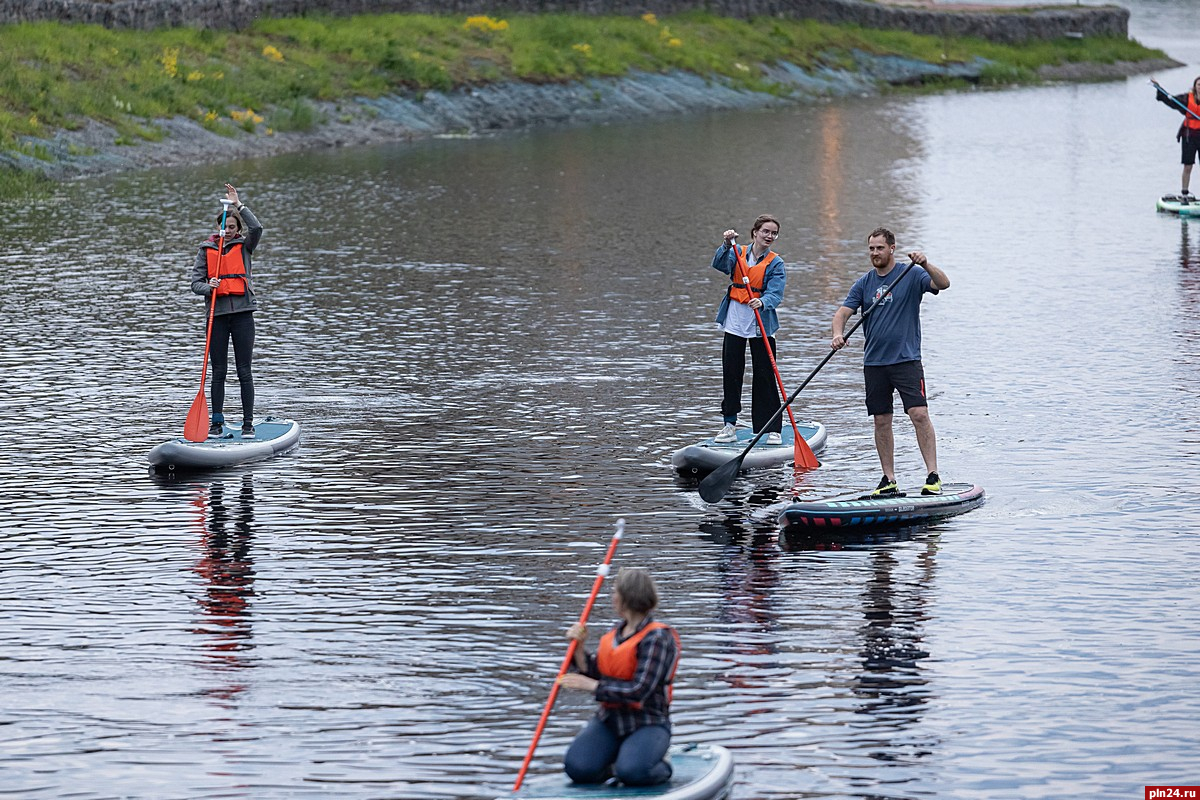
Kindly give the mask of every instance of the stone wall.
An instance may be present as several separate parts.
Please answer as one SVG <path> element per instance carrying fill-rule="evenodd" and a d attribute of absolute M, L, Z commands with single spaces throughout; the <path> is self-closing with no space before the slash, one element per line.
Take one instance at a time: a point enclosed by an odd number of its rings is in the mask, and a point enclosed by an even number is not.
<path fill-rule="evenodd" d="M 767 16 L 814 19 L 834 23 L 851 23 L 874 28 L 901 29 L 923 34 L 973 36 L 1009 43 L 1066 36 L 1128 36 L 1128 10 L 1115 6 L 1069 6 L 969 11 L 891 5 L 862 0 L 106 0 L 0 0 L 0 23 L 52 20 L 96 24 L 113 28 L 147 28 L 181 26 L 222 29 L 240 29 L 259 17 L 297 16 L 313 12 L 337 15 L 392 12 L 501 15 L 505 14 L 563 12 L 639 15 L 648 11 L 661 15 L 698 9 L 736 18 Z"/>

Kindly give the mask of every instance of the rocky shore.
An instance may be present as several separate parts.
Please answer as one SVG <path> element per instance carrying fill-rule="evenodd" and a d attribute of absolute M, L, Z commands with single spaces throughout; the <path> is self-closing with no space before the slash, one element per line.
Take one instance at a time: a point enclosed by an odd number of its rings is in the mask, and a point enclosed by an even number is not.
<path fill-rule="evenodd" d="M 112 127 L 93 121 L 73 131 L 59 131 L 49 140 L 33 140 L 49 159 L 13 153 L 0 154 L 0 164 L 61 180 L 147 168 L 222 161 L 336 147 L 358 146 L 444 135 L 477 135 L 549 125 L 584 124 L 709 111 L 757 108 L 811 102 L 843 96 L 877 94 L 890 86 L 917 85 L 929 79 L 959 78 L 971 82 L 988 63 L 981 58 L 969 63 L 942 65 L 892 56 L 876 56 L 859 52 L 852 68 L 809 71 L 788 64 L 774 66 L 768 78 L 789 91 L 785 94 L 771 94 L 732 87 L 720 81 L 682 72 L 662 74 L 635 73 L 624 77 L 555 84 L 507 82 L 444 93 L 428 92 L 419 97 L 401 95 L 327 103 L 315 103 L 321 122 L 308 132 L 235 131 L 232 135 L 218 135 L 186 117 L 151 121 L 165 133 L 161 140 L 125 145 Z M 1110 80 L 1166 68 L 1176 62 L 1153 62 L 1077 65 L 1044 70 L 1044 80 Z"/>

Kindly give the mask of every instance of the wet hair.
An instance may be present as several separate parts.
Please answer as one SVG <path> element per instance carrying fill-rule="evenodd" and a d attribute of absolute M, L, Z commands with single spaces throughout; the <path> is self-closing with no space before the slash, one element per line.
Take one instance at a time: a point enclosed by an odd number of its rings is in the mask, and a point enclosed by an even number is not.
<path fill-rule="evenodd" d="M 778 231 L 781 227 L 779 222 L 773 215 L 765 214 L 756 218 L 753 224 L 752 231 L 752 237 L 766 222 L 772 222 L 775 224 Z"/>
<path fill-rule="evenodd" d="M 234 219 L 236 222 L 239 233 L 245 231 L 246 227 L 243 218 L 235 211 L 230 210 L 227 214 L 228 217 Z M 216 219 L 218 226 L 223 226 L 227 212 L 222 212 L 224 213 L 218 215 Z"/>
<path fill-rule="evenodd" d="M 614 591 L 620 593 L 622 602 L 626 608 L 637 613 L 646 614 L 658 606 L 658 596 L 654 580 L 646 569 L 634 567 L 623 567 L 619 572 L 615 582 Z"/>
<path fill-rule="evenodd" d="M 896 241 L 894 233 L 885 227 L 878 227 L 870 233 L 867 239 L 868 243 L 873 237 L 881 236 L 884 238 L 888 245 L 895 245 Z"/>

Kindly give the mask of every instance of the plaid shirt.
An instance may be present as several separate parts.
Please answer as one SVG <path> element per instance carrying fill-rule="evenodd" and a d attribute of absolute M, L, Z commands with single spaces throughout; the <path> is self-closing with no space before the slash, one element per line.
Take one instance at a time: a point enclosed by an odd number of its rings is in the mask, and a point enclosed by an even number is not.
<path fill-rule="evenodd" d="M 668 627 L 650 631 L 637 646 L 637 666 L 632 680 L 626 681 L 601 675 L 598 669 L 596 653 L 586 653 L 587 669 L 582 673 L 599 681 L 594 698 L 601 703 L 621 703 L 640 702 L 642 706 L 639 710 L 626 706 L 617 708 L 601 707 L 596 714 L 601 721 L 606 722 L 615 735 L 622 738 L 642 727 L 655 724 L 663 725 L 670 729 L 667 687 L 679 654 L 674 635 Z M 617 644 L 624 640 L 619 633 L 625 622 L 619 619 L 615 624 Z M 638 627 L 635 634 L 653 620 L 648 615 Z"/>

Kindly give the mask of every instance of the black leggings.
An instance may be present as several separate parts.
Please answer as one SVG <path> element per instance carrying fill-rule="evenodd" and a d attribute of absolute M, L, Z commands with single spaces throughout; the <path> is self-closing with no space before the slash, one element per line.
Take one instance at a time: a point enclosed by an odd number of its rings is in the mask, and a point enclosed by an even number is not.
<path fill-rule="evenodd" d="M 244 423 L 249 423 L 253 420 L 254 391 L 251 367 L 255 334 L 252 310 L 214 316 L 212 323 L 210 350 L 210 361 L 212 369 L 211 392 L 211 406 L 213 415 L 223 414 L 226 380 L 228 369 L 228 347 L 231 340 L 234 348 L 236 374 L 240 385 L 241 403 Z"/>
<path fill-rule="evenodd" d="M 781 406 L 780 395 L 768 354 L 762 339 L 758 337 L 748 339 L 725 333 L 722 351 L 723 381 L 723 399 L 721 409 L 724 417 L 736 417 L 741 409 L 741 398 L 745 368 L 745 352 L 748 343 L 752 360 L 752 416 L 753 430 L 758 433 Z M 782 417 L 778 416 L 767 429 L 768 432 L 780 432 L 782 428 Z M 777 352 L 774 337 L 769 337 L 772 355 Z"/>

